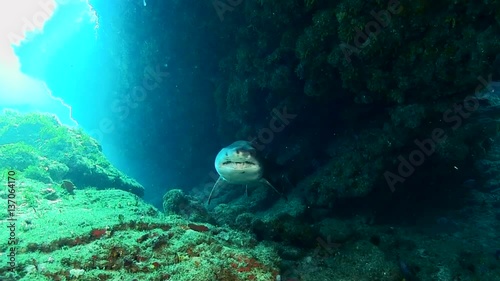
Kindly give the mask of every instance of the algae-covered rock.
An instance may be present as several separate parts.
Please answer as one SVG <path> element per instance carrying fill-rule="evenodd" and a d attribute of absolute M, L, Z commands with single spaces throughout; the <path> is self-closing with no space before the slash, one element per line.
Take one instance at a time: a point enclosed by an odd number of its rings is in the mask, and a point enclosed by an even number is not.
<path fill-rule="evenodd" d="M 127 176 L 111 165 L 102 152 L 101 146 L 81 129 L 70 128 L 59 123 L 55 116 L 37 113 L 23 114 L 13 111 L 4 111 L 0 116 L 0 166 L 16 171 L 23 177 L 34 179 L 47 183 L 60 182 L 64 179 L 70 179 L 78 188 L 95 187 L 99 189 L 115 188 L 131 192 L 139 196 L 143 196 L 144 192 L 143 186 L 133 179 Z"/>
<path fill-rule="evenodd" d="M 165 216 L 156 209 L 128 192 L 110 189 L 98 191 L 94 189 L 75 190 L 75 196 L 61 193 L 61 197 L 56 200 L 43 199 L 44 193 L 36 193 L 45 189 L 45 184 L 30 180 L 26 183 L 19 183 L 17 190 L 19 195 L 35 192 L 34 200 L 36 205 L 24 205 L 25 200 L 20 198 L 20 205 L 16 213 L 16 227 L 15 236 L 20 239 L 16 245 L 16 258 L 14 263 L 10 266 L 7 254 L 0 256 L 0 280 L 42 281 L 57 280 L 79 280 L 83 281 L 100 280 L 166 280 L 187 281 L 196 280 L 267 281 L 276 280 L 280 259 L 273 247 L 257 243 L 251 234 L 206 224 L 197 223 L 174 216 Z M 10 247 L 7 239 L 1 239 L 0 246 L 3 252 Z M 0 208 L 7 209 L 7 200 L 0 201 Z M 5 190 L 1 190 L 0 195 L 2 199 L 7 197 Z"/>
<path fill-rule="evenodd" d="M 188 200 L 182 190 L 178 189 L 172 189 L 167 192 L 163 197 L 163 207 L 164 211 L 167 215 L 176 214 L 180 214 L 185 206 L 188 204 Z"/>
<path fill-rule="evenodd" d="M 170 189 L 163 197 L 163 207 L 165 214 L 170 215 L 178 215 L 186 219 L 197 222 L 204 222 L 213 223 L 214 221 L 203 206 L 202 203 L 196 200 L 191 196 L 184 194 L 183 190 L 177 189 Z"/>

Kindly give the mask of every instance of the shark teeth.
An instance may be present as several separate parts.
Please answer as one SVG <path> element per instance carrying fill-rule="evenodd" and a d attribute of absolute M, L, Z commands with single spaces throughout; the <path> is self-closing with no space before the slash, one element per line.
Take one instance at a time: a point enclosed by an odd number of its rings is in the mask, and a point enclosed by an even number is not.
<path fill-rule="evenodd" d="M 247 161 L 238 162 L 234 161 L 226 161 L 221 164 L 223 165 L 246 165 L 244 164 L 249 165 L 255 165 L 255 163 Z"/>

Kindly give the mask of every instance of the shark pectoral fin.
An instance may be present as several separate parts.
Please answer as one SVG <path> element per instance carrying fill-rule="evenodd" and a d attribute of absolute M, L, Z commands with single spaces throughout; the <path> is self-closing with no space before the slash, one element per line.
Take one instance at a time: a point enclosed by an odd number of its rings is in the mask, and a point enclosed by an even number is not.
<path fill-rule="evenodd" d="M 223 177 L 219 177 L 215 183 L 210 193 L 209 197 L 207 201 L 207 205 L 209 205 L 214 191 L 216 188 L 217 187 L 222 184 L 223 179 L 221 178 Z"/>
<path fill-rule="evenodd" d="M 270 187 L 277 193 L 286 200 L 288 200 L 286 196 L 275 188 L 270 182 L 263 178 L 262 177 L 261 182 L 269 186 Z"/>

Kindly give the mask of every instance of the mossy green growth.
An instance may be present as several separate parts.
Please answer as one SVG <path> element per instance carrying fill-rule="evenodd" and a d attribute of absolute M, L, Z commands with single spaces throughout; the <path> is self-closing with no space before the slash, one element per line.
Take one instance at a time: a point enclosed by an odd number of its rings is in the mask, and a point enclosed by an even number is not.
<path fill-rule="evenodd" d="M 40 152 L 34 147 L 24 143 L 21 142 L 17 143 L 12 143 L 0 145 L 0 167 L 8 167 L 14 170 L 23 170 L 30 166 L 35 165 L 39 162 L 40 156 Z"/>
<path fill-rule="evenodd" d="M 23 170 L 23 175 L 24 177 L 40 181 L 41 182 L 47 183 L 51 183 L 52 181 L 48 172 L 46 171 L 49 169 L 40 166 L 38 165 L 31 165 L 29 166 Z"/>
<path fill-rule="evenodd" d="M 144 189 L 138 182 L 123 174 L 110 164 L 102 152 L 101 146 L 81 129 L 63 126 L 54 115 L 35 113 L 24 114 L 14 111 L 5 111 L 0 114 L 0 157 L 0 166 L 12 169 L 26 177 L 46 183 L 56 182 L 60 184 L 63 179 L 68 178 L 80 187 L 89 186 L 100 188 L 117 188 L 132 192 L 140 196 L 144 194 Z"/>
<path fill-rule="evenodd" d="M 108 190 L 98 191 L 94 189 L 76 190 L 74 195 L 62 194 L 57 200 L 48 200 L 38 195 L 47 190 L 43 184 L 29 181 L 33 186 L 34 196 L 29 199 L 35 202 L 33 207 L 22 201 L 17 215 L 19 242 L 14 275 L 9 272 L 5 255 L 1 256 L 0 276 L 32 281 L 51 280 L 132 280 L 176 280 L 180 281 L 197 280 L 269 281 L 276 280 L 280 259 L 272 246 L 259 243 L 249 233 L 232 230 L 226 227 L 218 227 L 208 224 L 198 224 L 182 219 L 177 216 L 165 216 L 157 210 L 130 193 L 119 190 Z M 19 186 L 19 192 L 24 194 L 27 190 L 27 185 Z M 0 241 L 0 248 L 7 248 L 7 240 Z"/>

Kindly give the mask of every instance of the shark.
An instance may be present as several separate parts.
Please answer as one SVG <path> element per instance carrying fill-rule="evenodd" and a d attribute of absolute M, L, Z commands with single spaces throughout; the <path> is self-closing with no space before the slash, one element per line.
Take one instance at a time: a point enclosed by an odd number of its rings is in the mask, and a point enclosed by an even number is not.
<path fill-rule="evenodd" d="M 264 168 L 255 147 L 250 142 L 242 140 L 238 140 L 220 150 L 215 159 L 214 165 L 219 177 L 212 188 L 207 203 L 210 204 L 214 190 L 225 184 L 238 185 L 245 185 L 247 196 L 248 194 L 248 185 L 262 184 L 268 186 L 278 193 L 281 197 L 285 196 L 275 188 L 268 180 L 263 177 L 264 172 Z"/>

